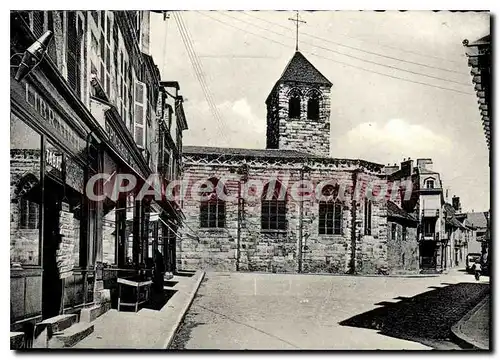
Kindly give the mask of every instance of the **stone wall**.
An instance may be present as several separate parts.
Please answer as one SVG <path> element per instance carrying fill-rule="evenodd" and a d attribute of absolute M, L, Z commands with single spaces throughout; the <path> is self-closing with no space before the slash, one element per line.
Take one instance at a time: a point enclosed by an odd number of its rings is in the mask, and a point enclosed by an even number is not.
<path fill-rule="evenodd" d="M 11 199 L 10 206 L 10 249 L 11 263 L 18 263 L 30 265 L 39 265 L 39 248 L 40 240 L 39 229 L 26 229 L 20 228 L 20 210 L 19 193 L 28 192 L 33 186 L 37 188 L 40 174 L 40 150 L 34 149 L 11 149 L 10 154 L 10 195 Z"/>
<path fill-rule="evenodd" d="M 234 200 L 226 202 L 226 227 L 222 229 L 199 229 L 200 203 L 188 193 L 183 198 L 182 205 L 186 218 L 186 225 L 182 230 L 182 240 L 177 242 L 177 256 L 179 269 L 200 269 L 222 271 L 235 271 L 238 265 L 239 271 L 295 272 L 299 270 L 300 199 L 294 199 L 288 193 L 286 202 L 287 216 L 287 231 L 261 231 L 261 200 L 259 195 L 244 202 L 240 244 L 238 249 L 238 205 L 237 200 L 238 186 L 241 176 L 237 174 L 238 163 L 232 166 L 191 165 L 187 164 L 185 170 L 185 176 L 191 184 L 197 181 L 212 178 L 224 179 L 228 193 L 233 196 Z M 355 172 L 355 166 L 337 170 L 313 168 L 302 172 L 303 179 L 312 181 L 316 190 L 316 185 L 324 181 L 333 179 L 346 185 L 342 214 L 341 235 L 327 235 L 319 234 L 319 200 L 315 194 L 305 195 L 302 210 L 302 272 L 311 273 L 346 273 L 352 270 L 353 265 L 355 273 L 385 274 L 389 271 L 387 241 L 387 210 L 384 202 L 375 202 L 372 206 L 372 235 L 364 235 L 364 198 L 357 199 L 356 207 L 353 211 L 353 195 L 354 177 L 364 187 L 370 180 L 379 179 L 377 175 Z M 296 163 L 276 169 L 250 167 L 246 185 L 242 184 L 242 189 L 256 183 L 264 184 L 276 175 L 279 180 L 288 179 L 282 183 L 289 188 L 301 179 L 302 163 Z"/>
<path fill-rule="evenodd" d="M 288 83 L 280 83 L 273 91 L 268 104 L 267 125 L 267 144 L 268 148 L 276 148 L 302 151 L 318 155 L 328 156 L 330 147 L 330 88 L 327 86 L 321 86 L 299 83 Z M 322 94 L 320 102 L 320 115 L 318 120 L 313 120 L 307 119 L 307 103 L 310 91 L 314 89 L 317 90 Z M 289 95 L 292 90 L 301 92 L 301 115 L 298 119 L 288 117 L 289 99 Z"/>
<path fill-rule="evenodd" d="M 404 225 L 398 223 L 394 221 L 388 221 L 387 226 L 388 261 L 389 271 L 392 273 L 410 272 L 410 273 L 419 271 L 419 257 L 417 235 L 417 228 L 406 226 L 407 231 L 406 240 L 403 240 L 402 234 Z M 394 223 L 396 226 L 396 234 L 395 238 L 392 238 L 391 229 Z"/>

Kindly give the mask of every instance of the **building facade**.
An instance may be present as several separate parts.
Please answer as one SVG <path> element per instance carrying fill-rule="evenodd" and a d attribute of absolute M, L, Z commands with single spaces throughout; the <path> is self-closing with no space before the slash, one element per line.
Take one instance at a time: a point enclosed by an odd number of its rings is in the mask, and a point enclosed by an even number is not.
<path fill-rule="evenodd" d="M 122 273 L 136 273 L 139 269 L 150 270 L 150 262 L 154 249 L 159 249 L 173 270 L 175 241 L 170 244 L 174 228 L 181 220 L 181 208 L 174 202 L 149 197 L 136 201 L 137 187 L 113 201 L 108 197 L 102 201 L 94 201 L 87 196 L 86 186 L 94 174 L 109 174 L 108 181 L 97 181 L 94 190 L 101 194 L 117 174 L 131 174 L 143 184 L 151 174 L 168 167 L 162 180 L 170 180 L 179 176 L 181 163 L 182 131 L 187 128 L 181 96 L 177 93 L 167 95 L 166 86 L 160 86 L 159 72 L 149 52 L 149 13 L 140 11 L 12 11 L 11 16 L 11 168 L 11 331 L 33 332 L 33 324 L 60 314 L 78 312 L 84 307 L 108 300 L 113 297 L 113 280 Z M 22 55 L 46 31 L 52 31 L 53 37 L 42 60 L 20 81 L 14 80 Z"/>
<path fill-rule="evenodd" d="M 371 186 L 387 180 L 384 166 L 363 160 L 329 158 L 330 125 L 330 90 L 332 85 L 300 52 L 296 52 L 267 99 L 267 149 L 210 148 L 188 146 L 184 148 L 184 177 L 190 185 L 184 194 L 182 208 L 186 218 L 184 234 L 177 247 L 178 263 L 182 268 L 233 271 L 299 272 L 312 273 L 358 273 L 385 274 L 406 269 L 418 269 L 414 260 L 416 243 L 414 219 L 392 216 L 392 220 L 410 228 L 407 238 L 388 239 L 388 212 L 386 200 L 376 201 L 362 194 L 373 192 Z M 392 209 L 402 213 L 399 189 L 395 189 Z M 399 264 L 404 257 L 404 265 Z"/>

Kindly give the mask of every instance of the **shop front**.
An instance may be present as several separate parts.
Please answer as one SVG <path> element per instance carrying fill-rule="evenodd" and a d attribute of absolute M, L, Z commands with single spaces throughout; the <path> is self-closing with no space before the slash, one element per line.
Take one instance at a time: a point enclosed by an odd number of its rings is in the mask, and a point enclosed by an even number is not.
<path fill-rule="evenodd" d="M 10 185 L 11 229 L 10 233 L 11 271 L 11 330 L 22 330 L 28 332 L 36 322 L 67 312 L 74 312 L 93 301 L 94 266 L 97 237 L 97 206 L 84 197 L 84 185 L 87 177 L 98 171 L 98 141 L 89 135 L 91 130 L 80 119 L 45 75 L 40 72 L 18 83 L 11 77 L 11 105 L 10 126 L 11 130 L 10 165 L 11 180 Z"/>

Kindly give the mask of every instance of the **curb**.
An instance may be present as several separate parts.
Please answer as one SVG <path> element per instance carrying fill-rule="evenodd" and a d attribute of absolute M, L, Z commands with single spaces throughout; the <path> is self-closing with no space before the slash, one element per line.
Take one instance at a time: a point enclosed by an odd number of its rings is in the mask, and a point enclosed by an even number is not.
<path fill-rule="evenodd" d="M 186 302 L 182 309 L 178 314 L 175 324 L 172 331 L 170 332 L 170 336 L 168 336 L 163 345 L 161 349 L 168 349 L 170 346 L 174 337 L 178 330 L 178 329 L 191 305 L 198 290 L 205 275 L 205 271 L 201 271 L 201 274 L 195 285 L 191 291 L 189 295 L 189 301 Z"/>
<path fill-rule="evenodd" d="M 276 273 L 261 271 L 230 271 L 226 272 L 219 272 L 228 274 L 232 273 L 251 274 L 261 274 L 265 275 L 268 274 L 275 275 L 273 274 L 286 275 L 313 276 L 320 276 L 343 277 L 367 277 L 390 278 L 424 278 L 439 277 L 445 274 L 390 274 L 386 275 L 380 274 L 360 274 L 338 273 L 294 273 L 290 272 Z"/>
<path fill-rule="evenodd" d="M 461 346 L 469 349 L 476 350 L 489 350 L 489 347 L 485 347 L 481 345 L 474 339 L 469 337 L 462 332 L 461 329 L 465 322 L 469 320 L 471 316 L 483 306 L 489 299 L 489 294 L 487 294 L 486 297 L 481 300 L 476 306 L 460 319 L 457 323 L 453 325 L 451 329 L 451 333 L 457 343 Z"/>

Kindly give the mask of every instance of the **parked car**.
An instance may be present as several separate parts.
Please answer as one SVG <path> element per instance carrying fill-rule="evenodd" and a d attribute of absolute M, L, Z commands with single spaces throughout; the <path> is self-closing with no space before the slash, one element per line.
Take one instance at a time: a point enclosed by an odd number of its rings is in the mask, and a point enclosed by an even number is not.
<path fill-rule="evenodd" d="M 470 273 L 471 273 L 474 271 L 475 267 L 475 263 L 477 260 L 481 260 L 481 254 L 477 253 L 468 253 L 466 259 L 466 271 Z"/>

